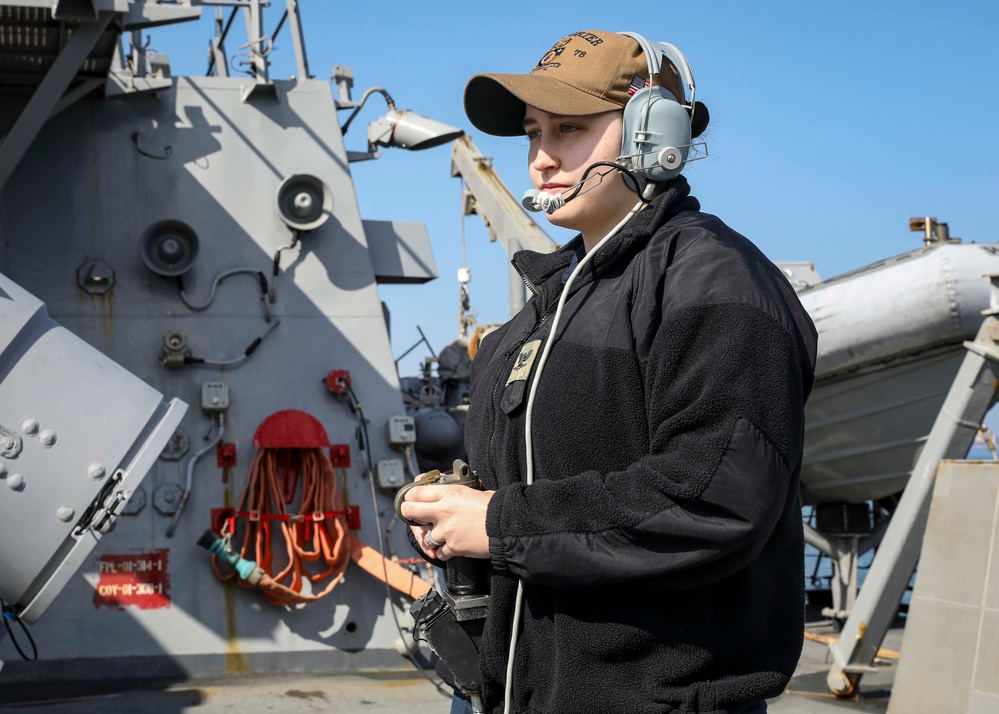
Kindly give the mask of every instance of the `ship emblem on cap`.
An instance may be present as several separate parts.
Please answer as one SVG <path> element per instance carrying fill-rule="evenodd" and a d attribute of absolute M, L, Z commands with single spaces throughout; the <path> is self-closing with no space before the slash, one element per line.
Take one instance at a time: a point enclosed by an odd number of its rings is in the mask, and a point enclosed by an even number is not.
<path fill-rule="evenodd" d="M 545 70 L 560 67 L 562 63 L 553 61 L 561 55 L 568 44 L 571 40 L 571 37 L 565 37 L 553 46 L 539 61 L 532 71 Z"/>

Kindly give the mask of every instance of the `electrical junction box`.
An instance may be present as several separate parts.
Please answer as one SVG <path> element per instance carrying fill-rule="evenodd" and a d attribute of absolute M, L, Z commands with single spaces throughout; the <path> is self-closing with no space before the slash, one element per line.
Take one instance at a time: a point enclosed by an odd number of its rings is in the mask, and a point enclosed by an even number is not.
<path fill-rule="evenodd" d="M 202 384 L 202 408 L 205 412 L 212 413 L 219 413 L 227 411 L 230 405 L 229 389 L 227 384 L 223 382 L 206 382 Z"/>
<path fill-rule="evenodd" d="M 378 461 L 376 465 L 378 484 L 380 488 L 387 490 L 392 490 L 400 488 L 405 484 L 405 468 L 401 459 L 384 459 Z"/>
<path fill-rule="evenodd" d="M 406 416 L 390 416 L 387 422 L 388 438 L 389 442 L 393 447 L 408 446 L 416 443 L 416 432 L 415 421 L 412 416 L 404 415 Z"/>

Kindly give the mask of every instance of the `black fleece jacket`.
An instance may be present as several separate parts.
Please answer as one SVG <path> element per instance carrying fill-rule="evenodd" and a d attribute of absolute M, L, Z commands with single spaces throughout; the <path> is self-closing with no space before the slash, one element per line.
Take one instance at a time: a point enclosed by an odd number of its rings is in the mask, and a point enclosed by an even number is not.
<path fill-rule="evenodd" d="M 680 176 L 596 255 L 573 284 L 532 411 L 535 483 L 525 486 L 525 406 L 537 363 L 526 380 L 508 381 L 526 343 L 549 340 L 552 316 L 580 236 L 553 254 L 519 252 L 513 260 L 534 295 L 522 312 L 484 340 L 473 363 L 472 390 L 465 435 L 469 461 L 487 489 L 497 490 L 487 510 L 492 600 L 479 655 L 487 711 L 500 712 L 517 580 L 524 582 L 525 604 L 515 663 L 512 711 L 551 714 L 697 712 L 723 712 L 782 692 L 800 657 L 803 629 L 803 542 L 798 490 L 803 434 L 803 406 L 812 384 L 817 333 L 781 272 L 749 241 L 700 209 Z"/>

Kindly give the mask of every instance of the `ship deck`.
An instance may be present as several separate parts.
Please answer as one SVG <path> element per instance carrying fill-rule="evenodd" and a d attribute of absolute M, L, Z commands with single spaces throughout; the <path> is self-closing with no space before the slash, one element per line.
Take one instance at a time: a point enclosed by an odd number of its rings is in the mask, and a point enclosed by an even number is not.
<path fill-rule="evenodd" d="M 50 714 L 102 714 L 108 711 L 142 711 L 146 714 L 221 714 L 236 711 L 300 714 L 315 711 L 375 714 L 396 714 L 400 712 L 419 712 L 423 714 L 448 713 L 451 692 L 445 685 L 436 686 L 415 670 L 364 675 L 244 675 L 211 680 L 100 682 L 65 684 L 17 684 L 6 688 L 0 671 L 0 710 Z M 786 693 L 768 702 L 771 714 L 846 714 L 850 712 L 886 712 L 898 662 L 890 657 L 876 661 L 877 672 L 864 675 L 857 695 L 849 699 L 837 699 L 824 687 L 830 652 L 821 639 L 837 636 L 836 629 L 811 612 L 799 667 Z M 904 620 L 899 620 L 888 634 L 882 647 L 888 653 L 900 651 Z"/>

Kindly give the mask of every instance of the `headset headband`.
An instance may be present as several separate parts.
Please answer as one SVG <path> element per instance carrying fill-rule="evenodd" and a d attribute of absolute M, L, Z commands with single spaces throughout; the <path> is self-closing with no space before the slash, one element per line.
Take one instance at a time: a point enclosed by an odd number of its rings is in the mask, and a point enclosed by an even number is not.
<path fill-rule="evenodd" d="M 636 32 L 619 32 L 619 34 L 632 38 L 638 42 L 647 60 L 650 81 L 661 72 L 661 59 L 664 54 L 678 72 L 682 80 L 686 85 L 690 93 L 689 107 L 691 122 L 694 114 L 696 85 L 690 66 L 684 54 L 672 44 L 663 42 L 652 42 Z M 682 104 L 686 101 L 686 97 L 676 98 Z"/>

